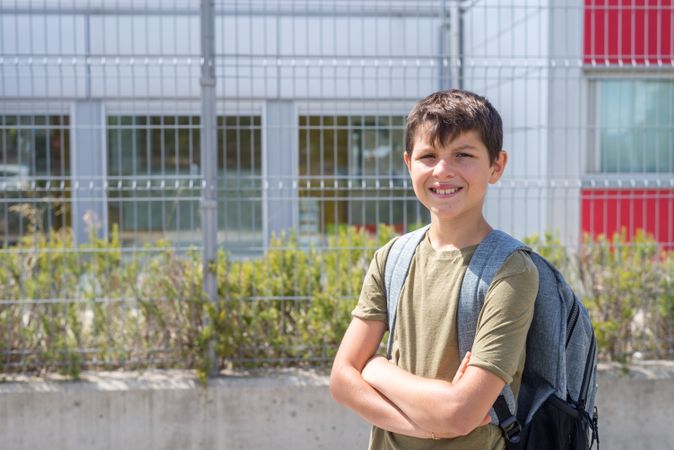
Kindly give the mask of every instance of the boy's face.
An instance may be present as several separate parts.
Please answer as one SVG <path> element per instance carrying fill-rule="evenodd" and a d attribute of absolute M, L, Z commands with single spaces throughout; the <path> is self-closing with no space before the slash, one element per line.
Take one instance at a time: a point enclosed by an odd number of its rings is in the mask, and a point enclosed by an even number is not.
<path fill-rule="evenodd" d="M 404 158 L 410 174 L 416 196 L 435 218 L 443 221 L 466 220 L 477 220 L 482 218 L 482 209 L 488 185 L 497 182 L 503 173 L 507 160 L 507 153 L 502 150 L 494 163 L 490 165 L 488 151 L 476 131 L 468 131 L 459 134 L 443 148 L 436 148 L 426 140 L 426 134 L 423 129 L 418 131 L 411 154 L 405 153 Z"/>

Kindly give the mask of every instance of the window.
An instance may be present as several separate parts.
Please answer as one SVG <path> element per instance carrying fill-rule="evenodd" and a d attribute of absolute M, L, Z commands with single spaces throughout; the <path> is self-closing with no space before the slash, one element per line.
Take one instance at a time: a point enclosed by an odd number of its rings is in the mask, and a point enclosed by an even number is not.
<path fill-rule="evenodd" d="M 261 116 L 221 116 L 217 118 L 218 136 L 218 175 L 219 181 L 218 204 L 218 215 L 219 239 L 227 250 L 239 255 L 256 253 L 256 249 L 261 248 L 263 240 L 262 231 L 262 153 Z"/>
<path fill-rule="evenodd" d="M 168 235 L 177 243 L 196 243 L 199 236 L 195 234 L 199 226 L 200 164 L 199 116 L 108 116 L 108 178 L 110 186 L 108 202 L 110 224 L 119 224 L 121 237 L 125 242 L 142 241 Z"/>
<path fill-rule="evenodd" d="M 604 78 L 593 82 L 596 101 L 596 132 L 593 137 L 594 158 L 591 164 L 591 185 L 583 188 L 581 192 L 581 230 L 592 236 L 602 235 L 611 237 L 616 233 L 623 233 L 631 240 L 641 230 L 651 235 L 666 248 L 672 249 L 674 227 L 671 219 L 674 211 L 674 192 L 670 183 L 674 169 L 674 84 L 673 80 L 635 78 L 629 79 Z"/>
<path fill-rule="evenodd" d="M 46 231 L 70 226 L 70 197 L 68 176 L 70 172 L 69 144 L 69 117 L 64 115 L 0 115 L 0 190 L 1 194 L 0 213 L 0 237 L 3 246 L 10 244 L 26 233 L 34 229 Z"/>
<path fill-rule="evenodd" d="M 108 201 L 110 222 L 119 224 L 122 239 L 127 242 L 144 241 L 167 237 L 177 245 L 199 245 L 201 179 L 200 136 L 200 118 L 196 116 L 128 116 L 108 116 L 108 177 L 110 188 Z M 248 241 L 240 234 L 253 235 L 256 246 L 261 242 L 261 206 L 259 189 L 261 172 L 261 117 L 222 116 L 217 118 L 219 230 L 221 240 L 240 243 Z"/>
<path fill-rule="evenodd" d="M 402 157 L 403 152 L 404 116 L 299 116 L 300 198 L 300 225 L 302 234 L 331 233 L 341 225 L 358 225 L 373 231 L 379 223 L 392 224 L 401 230 L 411 224 L 421 220 L 422 209 L 409 188 L 404 187 L 408 175 Z"/>
<path fill-rule="evenodd" d="M 670 80 L 612 79 L 598 80 L 598 107 L 599 171 L 603 173 L 674 173 L 674 82 Z"/>

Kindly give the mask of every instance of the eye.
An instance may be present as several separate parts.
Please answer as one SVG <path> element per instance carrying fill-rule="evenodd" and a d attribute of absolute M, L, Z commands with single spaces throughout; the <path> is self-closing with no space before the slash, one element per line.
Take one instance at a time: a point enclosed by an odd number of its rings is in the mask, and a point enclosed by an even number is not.
<path fill-rule="evenodd" d="M 456 156 L 459 158 L 472 158 L 473 156 L 473 155 L 468 153 L 462 152 L 458 152 Z"/>

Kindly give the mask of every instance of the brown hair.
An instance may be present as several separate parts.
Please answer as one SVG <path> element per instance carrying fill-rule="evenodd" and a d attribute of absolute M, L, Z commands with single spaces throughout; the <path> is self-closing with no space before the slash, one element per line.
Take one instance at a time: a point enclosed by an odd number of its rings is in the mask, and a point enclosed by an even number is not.
<path fill-rule="evenodd" d="M 502 122 L 500 115 L 487 99 L 471 92 L 455 89 L 435 92 L 417 103 L 410 112 L 407 118 L 405 145 L 405 151 L 411 156 L 414 143 L 419 132 L 425 132 L 429 143 L 435 146 L 445 146 L 459 134 L 468 131 L 476 131 L 488 150 L 490 165 L 496 160 L 502 148 L 503 137 Z"/>

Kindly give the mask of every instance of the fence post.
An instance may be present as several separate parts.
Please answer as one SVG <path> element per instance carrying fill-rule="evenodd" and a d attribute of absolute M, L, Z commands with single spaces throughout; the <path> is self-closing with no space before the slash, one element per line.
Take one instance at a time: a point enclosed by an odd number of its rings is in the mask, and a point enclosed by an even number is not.
<path fill-rule="evenodd" d="M 201 149 L 202 188 L 201 203 L 201 219 L 203 250 L 203 289 L 211 302 L 215 302 L 217 298 L 217 193 L 217 140 L 215 76 L 215 13 L 214 0 L 201 0 L 200 14 L 201 54 Z M 218 367 L 213 347 L 213 341 L 208 344 L 207 357 L 210 377 L 217 376 L 218 372 Z"/>

